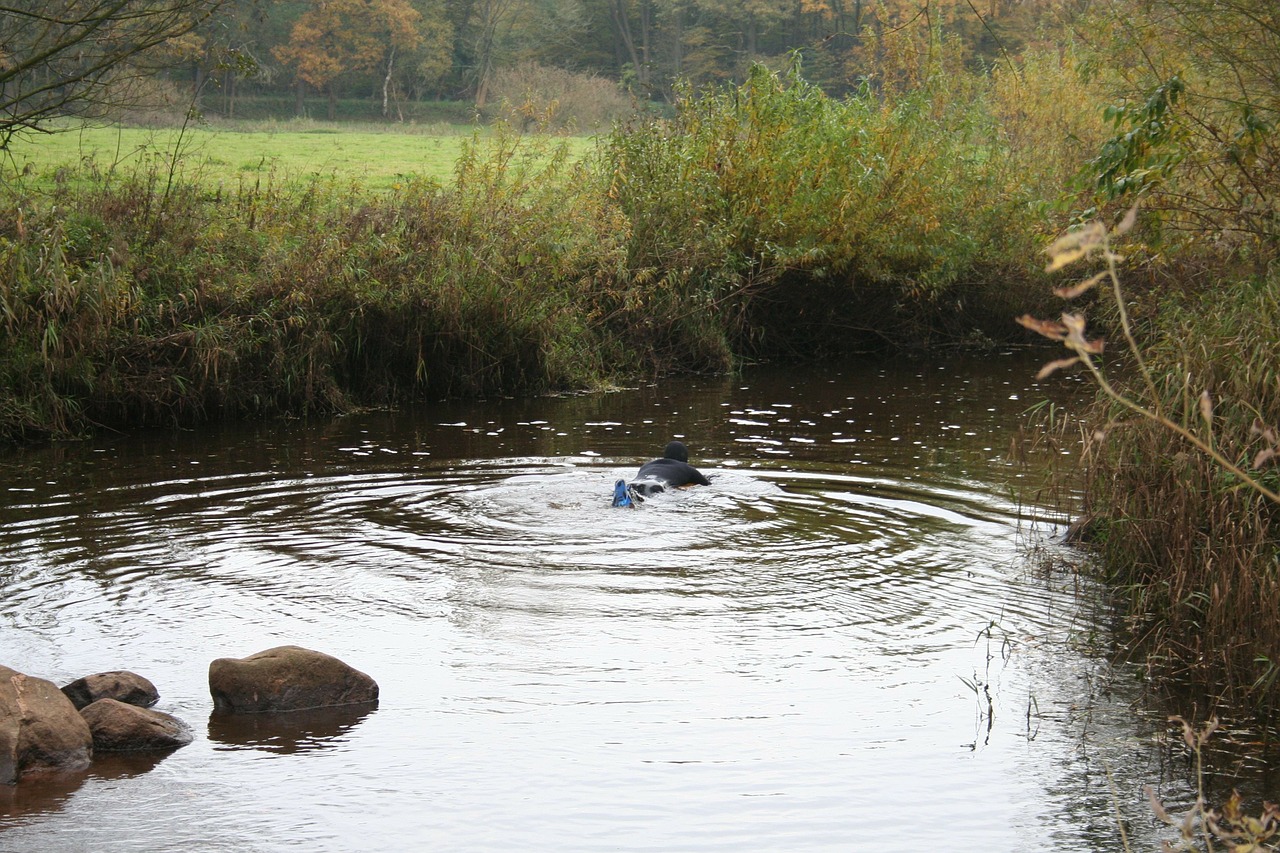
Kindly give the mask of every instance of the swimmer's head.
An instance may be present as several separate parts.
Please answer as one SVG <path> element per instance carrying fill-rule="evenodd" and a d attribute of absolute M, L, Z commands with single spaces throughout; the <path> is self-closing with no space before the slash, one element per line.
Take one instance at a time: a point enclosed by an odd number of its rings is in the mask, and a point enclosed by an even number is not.
<path fill-rule="evenodd" d="M 671 441 L 666 446 L 664 450 L 664 458 L 676 460 L 687 463 L 688 461 L 688 452 L 686 447 L 681 441 Z"/>

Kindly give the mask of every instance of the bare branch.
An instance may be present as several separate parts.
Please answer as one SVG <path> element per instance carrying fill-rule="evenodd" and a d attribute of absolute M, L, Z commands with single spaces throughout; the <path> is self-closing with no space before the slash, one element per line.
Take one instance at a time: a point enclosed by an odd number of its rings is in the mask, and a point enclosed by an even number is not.
<path fill-rule="evenodd" d="M 167 63 L 156 51 L 168 42 L 192 32 L 213 13 L 240 0 L 17 0 L 11 0 L 0 7 L 0 98 L 0 149 L 4 148 L 15 133 L 25 130 L 43 130 L 53 118 L 70 115 L 97 116 L 111 109 L 129 105 L 128 82 L 147 76 Z"/>

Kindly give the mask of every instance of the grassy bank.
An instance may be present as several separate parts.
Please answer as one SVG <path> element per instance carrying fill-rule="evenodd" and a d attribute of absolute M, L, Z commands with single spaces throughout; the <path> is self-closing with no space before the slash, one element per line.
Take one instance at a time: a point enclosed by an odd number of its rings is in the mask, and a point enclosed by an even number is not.
<path fill-rule="evenodd" d="M 1139 350 L 1150 382 L 1130 359 L 1115 388 L 1128 404 L 1103 394 L 1086 415 L 1092 437 L 1085 443 L 1081 537 L 1099 553 L 1101 570 L 1120 595 L 1133 652 L 1147 661 L 1153 673 L 1198 684 L 1233 705 L 1250 704 L 1270 716 L 1280 695 L 1280 500 L 1280 467 L 1275 464 L 1280 407 L 1280 361 L 1274 332 L 1280 325 L 1280 273 L 1273 272 L 1197 293 L 1163 293 L 1155 297 Z M 1240 472 L 1236 474 L 1210 455 L 1211 450 Z M 1199 439 L 1200 448 L 1177 430 Z M 1249 486 L 1249 479 L 1274 495 Z"/>
<path fill-rule="evenodd" d="M 193 423 L 212 418 L 336 410 L 417 396 L 530 391 L 591 385 L 605 373 L 600 364 L 608 349 L 578 310 L 618 266 L 610 217 L 577 179 L 567 150 L 539 150 L 527 160 L 517 142 L 508 139 L 463 160 L 448 191 L 424 177 L 381 193 L 332 177 L 286 187 L 246 183 L 229 192 L 182 180 L 169 186 L 166 173 L 148 169 L 114 181 L 68 181 L 49 192 L 11 189 L 12 216 L 0 240 L 4 342 L 0 355 L 0 382 L 6 390 L 0 420 L 6 439 L 77 434 L 98 425 Z"/>
<path fill-rule="evenodd" d="M 592 386 L 626 377 L 692 370 L 722 371 L 745 359 L 984 341 L 1016 334 L 1007 317 L 1034 292 L 1031 251 L 1040 223 L 1026 215 L 1038 191 L 999 132 L 998 101 L 989 80 L 972 79 L 973 97 L 961 101 L 949 82 L 899 97 L 828 98 L 798 77 L 758 70 L 744 86 L 683 101 L 678 118 L 619 129 L 584 161 L 584 142 L 497 135 L 464 147 L 449 179 L 441 181 L 417 159 L 432 137 L 335 135 L 364 156 L 354 172 L 311 170 L 305 180 L 212 179 L 207 168 L 158 156 L 133 168 L 61 167 L 53 179 L 39 167 L 7 186 L 0 244 L 2 320 L 0 433 L 7 440 L 77 434 L 92 428 L 340 409 L 425 396 L 527 392 Z M 242 175 L 262 159 L 232 152 L 233 134 L 219 134 L 206 147 Z M 410 152 L 387 184 L 358 170 L 391 160 L 396 145 Z M 268 140 L 280 152 L 302 149 L 313 133 L 279 133 Z"/>
<path fill-rule="evenodd" d="M 1191 3 L 1099 4 L 1085 23 L 1094 34 L 1094 62 L 1117 71 L 1116 95 L 1106 102 L 1106 138 L 1084 164 L 1098 223 L 1112 225 L 1120 260 L 1118 288 L 1105 276 L 1107 253 L 1101 244 L 1087 249 L 1096 266 L 1058 284 L 1095 283 L 1099 286 L 1070 296 L 1069 318 L 1042 327 L 1094 363 L 1113 384 L 1084 415 L 1084 529 L 1098 549 L 1101 569 L 1120 591 L 1133 652 L 1159 672 L 1187 677 L 1234 702 L 1249 701 L 1259 710 L 1274 711 L 1280 694 L 1280 503 L 1277 432 L 1280 427 L 1280 351 L 1275 342 L 1280 316 L 1280 92 L 1275 34 L 1280 24 L 1276 4 L 1251 1 L 1227 7 Z M 1060 247 L 1059 256 L 1067 259 L 1078 245 Z M 1103 280 L 1086 277 L 1102 268 Z M 1144 61 L 1131 62 L 1137 48 Z"/>
<path fill-rule="evenodd" d="M 200 110 L 211 117 L 253 122 L 287 122 L 296 118 L 323 119 L 329 115 L 330 104 L 326 97 L 309 97 L 302 101 L 302 116 L 298 114 L 299 105 L 295 96 L 236 95 L 233 100 L 221 93 L 206 93 L 201 100 Z M 454 125 L 469 125 L 474 123 L 476 110 L 470 101 L 403 101 L 393 105 L 390 118 L 399 122 L 423 126 Z M 339 98 L 333 104 L 335 122 L 365 122 L 385 125 L 389 118 L 382 113 L 381 103 L 367 98 L 350 99 Z"/>

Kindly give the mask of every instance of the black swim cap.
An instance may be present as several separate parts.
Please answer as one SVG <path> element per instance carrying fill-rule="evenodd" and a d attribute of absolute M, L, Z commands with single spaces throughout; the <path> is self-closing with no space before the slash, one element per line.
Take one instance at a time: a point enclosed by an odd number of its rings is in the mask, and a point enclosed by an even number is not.
<path fill-rule="evenodd" d="M 666 446 L 664 450 L 664 458 L 676 460 L 687 463 L 688 461 L 688 452 L 686 447 L 681 441 L 671 441 Z"/>

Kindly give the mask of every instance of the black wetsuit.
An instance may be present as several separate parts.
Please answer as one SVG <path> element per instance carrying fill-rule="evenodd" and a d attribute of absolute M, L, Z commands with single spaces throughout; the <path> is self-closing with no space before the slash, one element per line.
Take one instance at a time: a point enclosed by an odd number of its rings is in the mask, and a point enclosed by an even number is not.
<path fill-rule="evenodd" d="M 632 482 L 632 487 L 642 495 L 650 495 L 662 492 L 669 488 L 677 488 L 688 485 L 710 485 L 709 479 L 688 463 L 677 458 L 668 457 L 654 460 L 643 465 Z"/>

